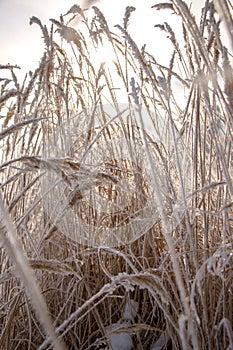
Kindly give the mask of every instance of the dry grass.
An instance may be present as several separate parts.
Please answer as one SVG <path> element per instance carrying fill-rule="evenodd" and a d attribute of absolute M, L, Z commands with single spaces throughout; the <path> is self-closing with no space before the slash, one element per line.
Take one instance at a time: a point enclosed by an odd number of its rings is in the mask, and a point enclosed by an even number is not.
<path fill-rule="evenodd" d="M 169 37 L 174 48 L 169 67 L 161 66 L 153 55 L 138 47 L 128 31 L 129 20 L 133 21 L 133 8 L 127 8 L 123 27 L 117 26 L 117 34 L 111 32 L 102 13 L 94 6 L 94 19 L 89 23 L 78 7 L 71 10 L 82 16 L 84 22 L 77 31 L 61 22 L 53 20 L 53 26 L 49 32 L 36 17 L 30 20 L 42 28 L 45 50 L 38 69 L 26 77 L 23 84 L 18 83 L 15 66 L 0 66 L 9 77 L 1 79 L 0 105 L 2 129 L 0 134 L 1 160 L 1 171 L 0 326 L 0 348 L 5 350 L 44 349 L 90 349 L 105 338 L 106 327 L 120 319 L 127 301 L 133 299 L 139 303 L 139 310 L 130 329 L 135 347 L 149 350 L 164 331 L 169 336 L 168 349 L 233 349 L 233 275 L 232 271 L 233 257 L 233 186 L 232 181 L 233 105 L 232 101 L 233 79 L 230 51 L 222 41 L 222 22 L 226 23 L 232 41 L 232 2 L 224 0 L 205 1 L 199 26 L 182 0 L 175 0 L 171 3 L 155 5 L 152 11 L 174 11 L 178 21 L 182 21 L 185 47 L 180 44 L 168 23 L 159 26 Z M 121 182 L 127 205 L 118 202 L 118 211 L 109 217 L 98 212 L 98 196 L 92 208 L 84 194 L 93 183 L 96 193 L 113 203 Z M 108 40 L 115 54 L 114 62 L 96 66 L 90 58 L 90 50 Z M 181 84 L 185 97 L 185 107 L 178 106 L 175 85 Z M 127 160 L 124 147 L 117 148 L 117 153 L 112 144 L 113 137 L 127 140 Z M 123 118 L 120 96 L 125 96 L 127 119 Z M 113 241 L 103 240 L 110 227 L 115 236 Z M 96 239 L 91 247 L 86 238 L 88 233 Z M 142 152 L 132 152 L 131 140 Z M 107 103 L 113 107 L 109 115 L 104 108 Z M 152 126 L 151 135 L 146 131 L 148 120 Z M 101 157 L 100 162 L 93 157 L 97 149 Z M 57 180 L 61 184 L 57 193 L 53 186 Z M 55 30 L 63 40 L 58 44 Z M 85 226 L 79 226 L 80 215 Z M 139 219 L 140 224 L 134 225 L 135 217 Z M 138 231 L 135 241 L 133 230 Z"/>

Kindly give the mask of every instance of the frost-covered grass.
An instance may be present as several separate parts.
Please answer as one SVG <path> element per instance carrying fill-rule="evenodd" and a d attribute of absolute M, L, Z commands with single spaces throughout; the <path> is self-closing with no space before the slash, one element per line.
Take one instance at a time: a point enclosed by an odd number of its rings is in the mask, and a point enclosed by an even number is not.
<path fill-rule="evenodd" d="M 23 349 L 90 349 L 104 341 L 109 341 L 109 330 L 112 324 L 120 325 L 120 332 L 129 340 L 128 333 L 135 349 L 157 349 L 163 341 L 166 349 L 233 349 L 233 297 L 233 220 L 232 205 L 233 81 L 230 48 L 225 46 L 222 22 L 226 24 L 232 42 L 233 24 L 231 1 L 223 0 L 204 1 L 200 24 L 196 22 L 183 0 L 175 0 L 170 3 L 156 4 L 151 11 L 171 11 L 183 25 L 183 44 L 178 41 L 173 30 L 167 22 L 156 27 L 166 33 L 174 50 L 168 67 L 156 61 L 156 54 L 137 47 L 137 39 L 128 33 L 129 20 L 133 21 L 133 7 L 127 7 L 122 26 L 116 26 L 114 34 L 110 31 L 104 15 L 94 6 L 94 18 L 88 21 L 78 6 L 72 9 L 73 15 L 81 15 L 83 20 L 77 30 L 68 26 L 61 20 L 52 20 L 53 26 L 50 31 L 35 17 L 30 22 L 41 27 L 45 44 L 45 50 L 38 68 L 27 76 L 22 84 L 17 81 L 16 67 L 0 65 L 0 69 L 4 74 L 1 80 L 0 111 L 2 128 L 0 134 L 1 160 L 1 187 L 0 310 L 0 348 L 8 350 Z M 100 47 L 107 40 L 115 55 L 114 62 L 97 65 L 93 57 L 93 46 Z M 105 235 L 111 229 L 117 237 L 118 230 L 125 230 L 121 240 L 130 237 L 126 244 L 104 244 Z M 118 210 L 109 216 L 99 212 L 99 197 L 108 204 L 116 203 Z M 127 158 L 124 147 L 109 147 L 115 138 L 128 140 Z M 125 325 L 125 311 L 134 300 L 138 309 L 130 312 L 130 324 Z M 94 182 L 95 197 L 93 207 L 84 195 Z M 98 167 L 88 162 L 92 150 L 99 150 Z M 60 200 L 54 201 L 54 186 L 57 180 L 61 185 Z M 132 153 L 131 141 L 140 146 L 144 153 Z M 176 88 L 177 84 L 184 92 L 184 99 L 180 105 Z M 99 244 L 88 245 L 86 229 Z M 122 102 L 127 104 L 127 119 L 123 119 Z M 112 111 L 107 115 L 105 105 L 111 105 Z M 123 199 L 117 203 L 119 190 Z M 77 217 L 82 219 L 84 226 L 80 226 Z"/>

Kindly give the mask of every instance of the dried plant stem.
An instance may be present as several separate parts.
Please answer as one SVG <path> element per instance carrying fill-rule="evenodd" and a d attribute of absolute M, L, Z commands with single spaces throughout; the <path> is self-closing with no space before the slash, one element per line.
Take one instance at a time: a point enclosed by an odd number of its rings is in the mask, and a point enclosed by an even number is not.
<path fill-rule="evenodd" d="M 57 350 L 65 350 L 65 346 L 63 341 L 59 340 L 55 333 L 51 318 L 50 318 L 46 304 L 42 296 L 37 283 L 35 276 L 26 259 L 22 248 L 13 224 L 11 219 L 4 205 L 1 194 L 0 195 L 1 223 L 1 240 L 6 248 L 11 259 L 15 266 L 17 272 L 17 276 L 19 276 L 25 288 L 34 309 L 39 318 L 44 331 L 51 340 Z"/>

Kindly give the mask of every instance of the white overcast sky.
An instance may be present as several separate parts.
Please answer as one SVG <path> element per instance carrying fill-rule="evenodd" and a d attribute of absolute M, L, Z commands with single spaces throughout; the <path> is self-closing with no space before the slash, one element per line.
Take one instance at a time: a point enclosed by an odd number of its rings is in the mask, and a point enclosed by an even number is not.
<path fill-rule="evenodd" d="M 43 42 L 40 29 L 36 24 L 29 26 L 29 21 L 30 17 L 35 16 L 41 19 L 42 23 L 50 26 L 49 19 L 52 18 L 59 19 L 60 14 L 66 13 L 76 1 L 73 0 L 0 0 L 0 64 L 18 64 L 22 69 L 22 73 L 36 68 L 43 53 Z M 140 46 L 147 42 L 149 47 L 149 51 L 154 50 L 153 54 L 160 60 L 166 53 L 165 36 L 158 29 L 154 30 L 154 24 L 161 24 L 166 20 L 174 26 L 178 25 L 175 15 L 171 16 L 169 11 L 156 11 L 150 7 L 159 1 L 155 0 L 101 0 L 97 5 L 103 12 L 110 26 L 117 24 L 121 24 L 126 5 L 135 6 L 137 10 L 133 13 L 131 21 L 131 32 L 135 40 Z M 200 3 L 204 3 L 204 0 L 193 0 L 193 10 L 197 13 Z M 191 4 L 191 0 L 187 0 L 187 3 Z M 81 4 L 78 0 L 76 4 Z"/>

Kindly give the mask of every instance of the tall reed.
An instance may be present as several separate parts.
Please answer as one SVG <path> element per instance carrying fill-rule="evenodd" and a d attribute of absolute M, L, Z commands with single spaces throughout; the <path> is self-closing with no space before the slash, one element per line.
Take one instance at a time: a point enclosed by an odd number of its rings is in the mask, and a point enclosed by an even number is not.
<path fill-rule="evenodd" d="M 151 349 L 161 336 L 166 334 L 166 349 L 233 349 L 233 297 L 232 248 L 233 219 L 232 206 L 233 191 L 232 176 L 233 109 L 232 98 L 233 80 L 231 50 L 224 41 L 225 23 L 232 42 L 232 3 L 228 0 L 204 1 L 199 24 L 183 0 L 155 4 L 150 11 L 171 11 L 182 25 L 183 39 L 179 39 L 169 23 L 156 24 L 155 29 L 167 33 L 173 52 L 168 66 L 159 63 L 155 55 L 137 46 L 137 38 L 131 35 L 129 30 L 135 8 L 127 7 L 122 26 L 117 25 L 114 34 L 110 29 L 103 13 L 95 6 L 93 19 L 87 19 L 85 13 L 76 5 L 68 13 L 82 19 L 77 29 L 73 28 L 62 17 L 58 20 L 53 19 L 51 29 L 45 27 L 37 17 L 31 18 L 31 24 L 41 26 L 45 49 L 38 68 L 26 76 L 23 84 L 17 80 L 17 66 L 0 65 L 2 72 L 0 102 L 1 123 L 0 142 L 1 147 L 0 186 L 1 190 L 0 307 L 0 349 L 92 349 L 106 338 L 106 328 L 123 317 L 124 307 L 130 299 L 137 301 L 140 307 L 129 328 L 136 349 Z M 93 50 L 101 50 L 102 45 L 110 46 L 114 56 L 111 62 L 96 64 Z M 184 95 L 180 104 L 181 89 Z"/>

